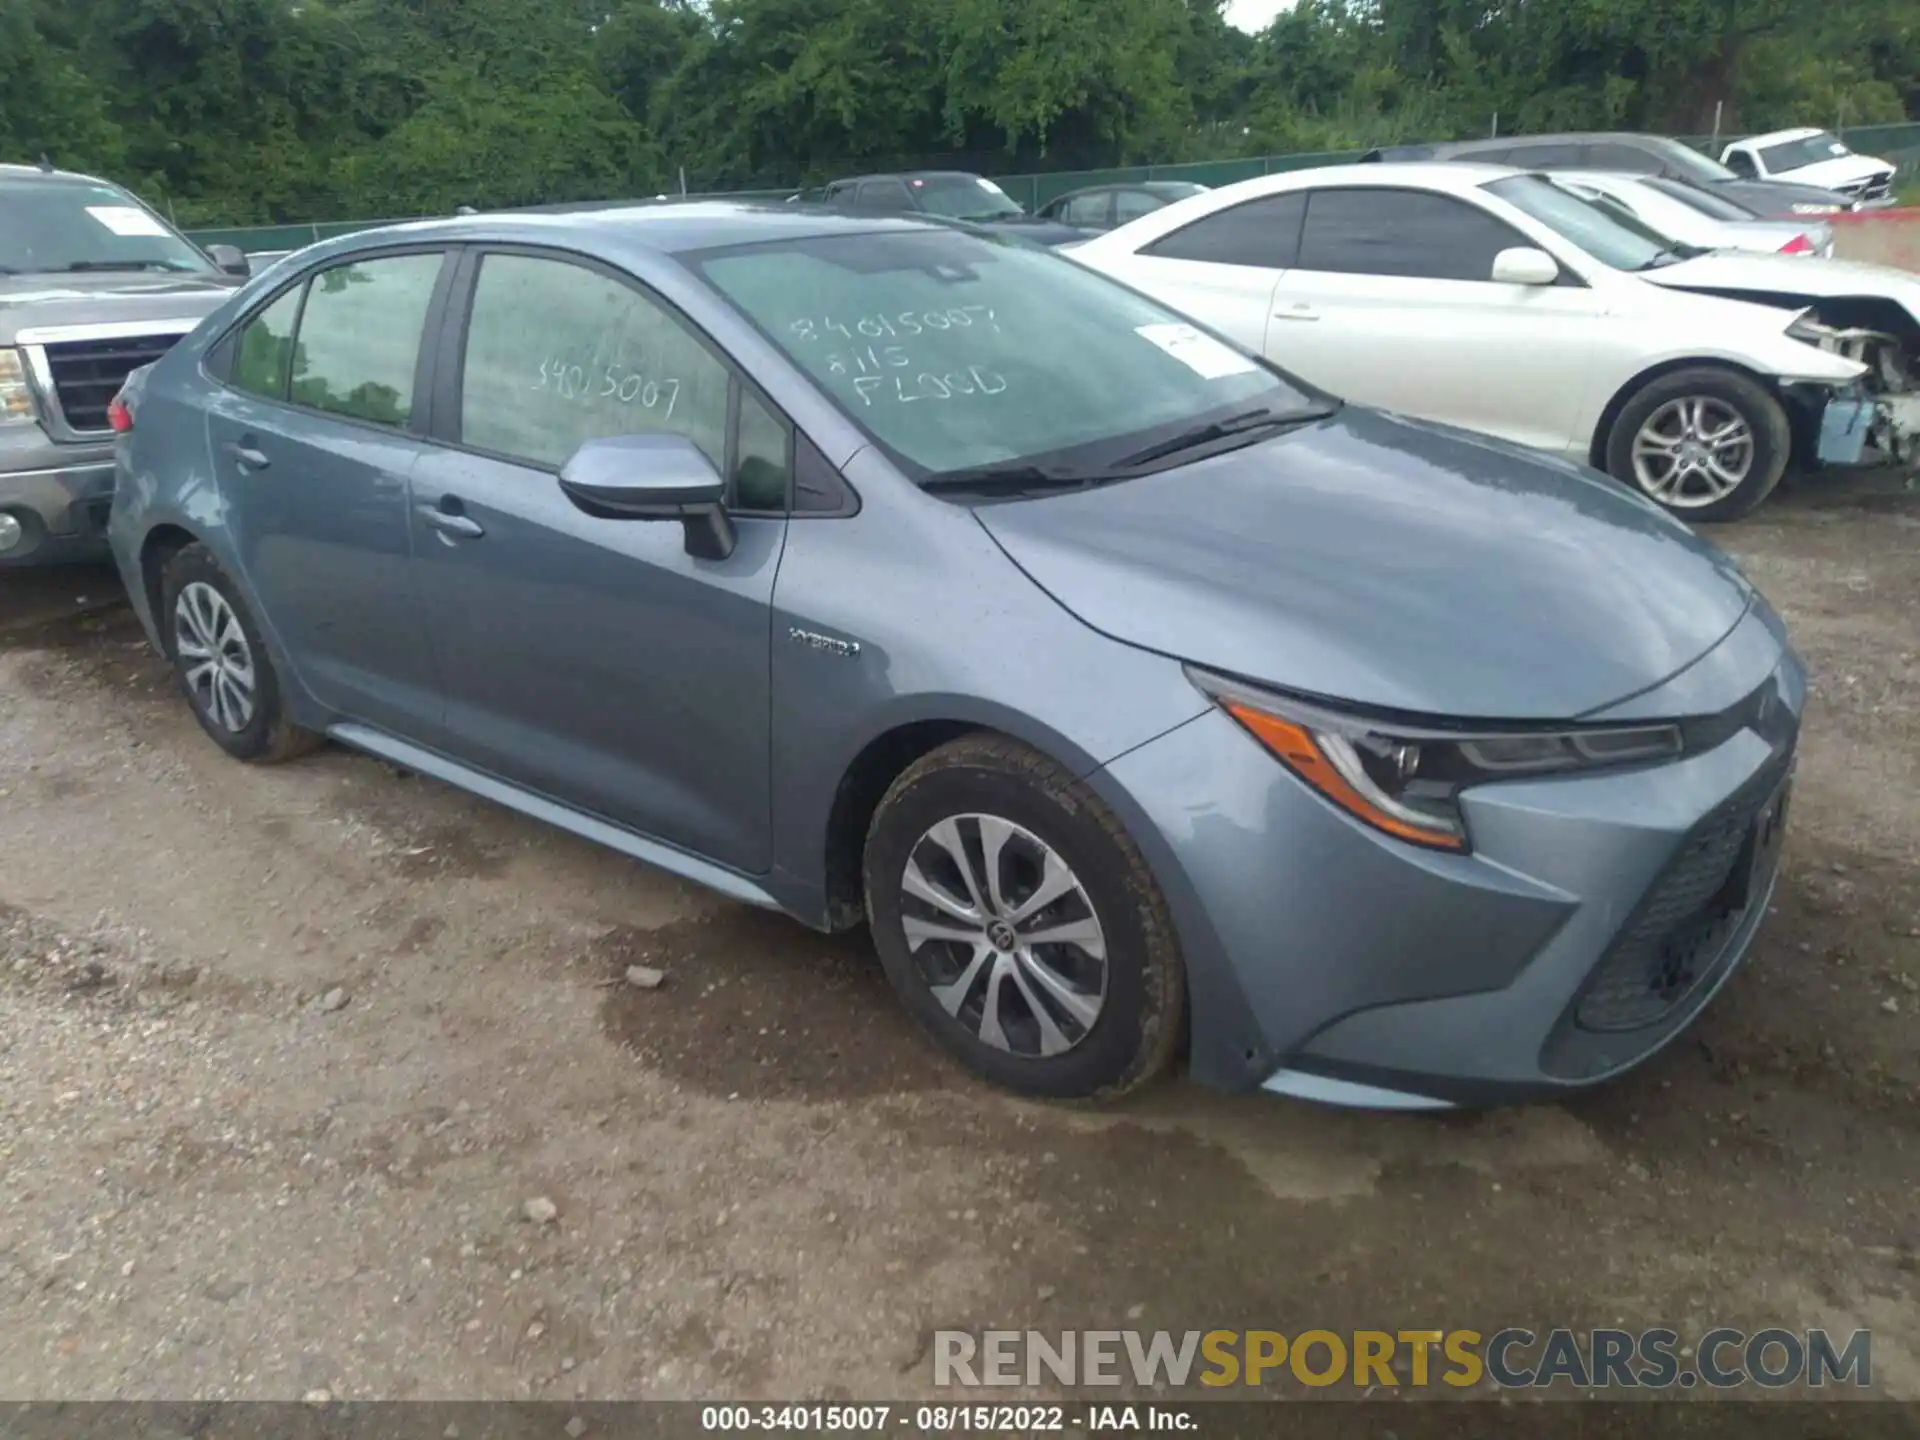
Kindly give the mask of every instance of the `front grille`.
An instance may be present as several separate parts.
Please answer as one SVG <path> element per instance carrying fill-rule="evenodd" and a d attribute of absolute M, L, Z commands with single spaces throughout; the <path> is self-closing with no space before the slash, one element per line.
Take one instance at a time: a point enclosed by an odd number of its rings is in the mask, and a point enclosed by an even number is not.
<path fill-rule="evenodd" d="M 58 404 L 69 428 L 77 432 L 108 430 L 107 408 L 132 371 L 161 358 L 180 337 L 169 333 L 110 339 L 64 341 L 45 345 L 47 364 Z"/>
<path fill-rule="evenodd" d="M 1753 863 L 1754 824 L 1777 791 L 1782 773 L 1772 766 L 1765 775 L 1731 798 L 1694 829 L 1593 972 L 1575 1010 L 1575 1023 L 1583 1030 L 1609 1032 L 1635 1030 L 1658 1022 L 1680 1004 L 1711 972 L 1751 905 L 1763 899 L 1777 851 L 1759 858 L 1762 869 L 1748 889 L 1746 868 Z"/>
<path fill-rule="evenodd" d="M 1863 188 L 1861 198 L 1867 201 L 1877 201 L 1890 197 L 1892 190 L 1892 177 L 1884 175 L 1870 180 Z"/>

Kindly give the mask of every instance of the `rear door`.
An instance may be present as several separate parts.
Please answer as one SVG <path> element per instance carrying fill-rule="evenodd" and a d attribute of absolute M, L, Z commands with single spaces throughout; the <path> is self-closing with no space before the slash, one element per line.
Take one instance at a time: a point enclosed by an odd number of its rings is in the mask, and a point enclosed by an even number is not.
<path fill-rule="evenodd" d="M 1270 305 L 1282 271 L 1294 261 L 1305 205 L 1303 195 L 1297 192 L 1253 200 L 1215 212 L 1172 232 L 1111 266 L 1117 275 L 1257 352 L 1266 344 Z"/>
<path fill-rule="evenodd" d="M 771 596 L 786 531 L 794 438 L 791 426 L 688 322 L 629 276 L 563 253 L 500 247 L 474 251 L 463 266 L 435 409 L 436 446 L 414 474 L 416 573 L 444 679 L 450 749 L 468 764 L 742 872 L 768 868 Z M 583 440 L 597 436 L 672 432 L 693 439 L 728 479 L 738 547 L 721 561 L 689 556 L 680 523 L 593 518 L 561 491 L 556 473 Z"/>
<path fill-rule="evenodd" d="M 438 716 L 437 681 L 410 575 L 409 475 L 420 456 L 431 363 L 421 341 L 445 297 L 446 254 L 439 248 L 362 255 L 320 270 L 271 298 L 222 344 L 213 364 L 225 379 L 208 408 L 208 439 L 227 525 L 236 542 L 244 576 L 290 665 L 320 704 L 354 718 L 430 742 Z"/>
<path fill-rule="evenodd" d="M 1503 221 L 1458 196 L 1397 188 L 1329 187 L 1310 191 L 1295 263 L 1277 284 L 1265 345 L 1270 358 L 1310 382 L 1351 400 L 1470 428 L 1560 453 L 1587 442 L 1573 433 L 1585 399 L 1601 303 L 1582 282 L 1532 287 L 1491 281 L 1492 261 L 1501 250 L 1533 244 Z"/>

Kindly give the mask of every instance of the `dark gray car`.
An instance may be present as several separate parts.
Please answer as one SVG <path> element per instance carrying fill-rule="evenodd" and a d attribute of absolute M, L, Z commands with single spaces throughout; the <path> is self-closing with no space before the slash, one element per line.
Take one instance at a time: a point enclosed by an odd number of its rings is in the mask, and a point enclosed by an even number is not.
<path fill-rule="evenodd" d="M 111 539 L 136 607 L 211 739 L 241 760 L 286 759 L 330 736 L 824 930 L 864 923 L 905 1006 L 963 1061 L 1000 1083 L 1043 1096 L 1117 1093 L 1186 1053 L 1203 1081 L 1360 1104 L 1431 1107 L 1562 1091 L 1613 1076 L 1673 1038 L 1735 969 L 1767 910 L 1805 687 L 1778 620 L 1727 559 L 1653 507 L 1597 474 L 1492 440 L 1338 404 L 1132 291 L 1033 245 L 914 220 L 856 219 L 785 205 L 694 204 L 577 216 L 483 217 L 400 226 L 327 243 L 289 259 L 128 386 Z"/>
<path fill-rule="evenodd" d="M 1742 178 L 1726 166 L 1672 137 L 1630 132 L 1592 132 L 1486 138 L 1479 140 L 1385 147 L 1368 152 L 1362 161 L 1453 160 L 1503 164 L 1534 170 L 1592 170 L 1667 177 L 1688 182 L 1724 196 L 1764 218 L 1827 215 L 1858 209 L 1855 197 L 1819 187 L 1788 182 Z"/>

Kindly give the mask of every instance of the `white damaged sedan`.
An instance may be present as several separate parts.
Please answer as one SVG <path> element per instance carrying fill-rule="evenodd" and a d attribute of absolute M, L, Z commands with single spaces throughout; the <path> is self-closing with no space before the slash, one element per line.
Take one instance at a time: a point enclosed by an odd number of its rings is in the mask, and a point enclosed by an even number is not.
<path fill-rule="evenodd" d="M 1788 466 L 1912 463 L 1920 456 L 1920 283 L 1900 272 L 1799 257 L 1716 254 L 1677 244 L 1616 209 L 1595 205 L 1528 171 L 1460 163 L 1414 163 L 1387 167 L 1334 167 L 1262 177 L 1184 200 L 1072 249 L 1072 257 L 1182 309 L 1321 388 L 1359 402 L 1498 436 L 1600 468 L 1688 520 L 1728 520 L 1750 512 L 1771 492 Z"/>

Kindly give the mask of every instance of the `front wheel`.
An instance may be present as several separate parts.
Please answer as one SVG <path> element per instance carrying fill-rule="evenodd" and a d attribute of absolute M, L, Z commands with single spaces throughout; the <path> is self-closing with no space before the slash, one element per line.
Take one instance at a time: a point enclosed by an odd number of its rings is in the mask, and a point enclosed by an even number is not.
<path fill-rule="evenodd" d="M 1755 510 L 1777 486 L 1791 455 L 1791 430 L 1786 413 L 1776 398 L 1755 380 L 1731 370 L 1702 365 L 1661 375 L 1638 390 L 1622 408 L 1607 436 L 1605 456 L 1609 473 L 1684 520 L 1710 522 L 1738 519 Z"/>
<path fill-rule="evenodd" d="M 981 1076 L 1020 1093 L 1055 1098 L 1114 1096 L 1143 1084 L 1168 1068 L 1185 1030 L 1184 969 L 1164 899 L 1146 863 L 1116 818 L 1091 790 L 1045 757 L 1007 738 L 975 735 L 924 756 L 897 779 L 877 809 L 866 844 L 864 877 L 871 931 L 887 978 L 909 1011 L 949 1050 Z"/>

